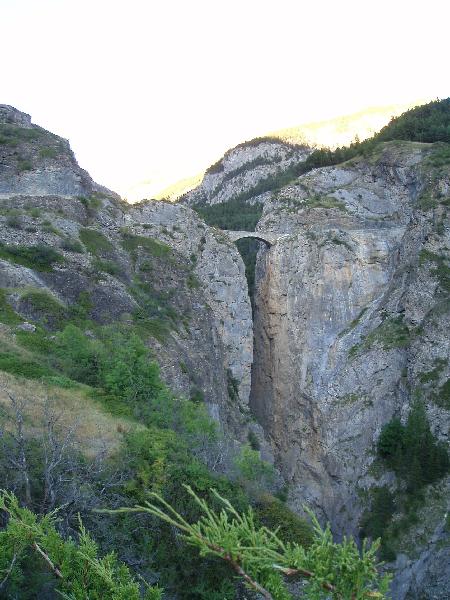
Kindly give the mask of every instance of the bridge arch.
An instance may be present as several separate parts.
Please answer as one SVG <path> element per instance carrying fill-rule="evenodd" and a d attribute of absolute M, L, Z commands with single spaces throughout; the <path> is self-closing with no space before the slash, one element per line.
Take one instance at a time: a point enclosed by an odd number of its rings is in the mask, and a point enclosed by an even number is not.
<path fill-rule="evenodd" d="M 245 231 L 235 231 L 227 230 L 222 233 L 226 233 L 231 241 L 235 242 L 241 239 L 247 238 L 251 238 L 256 239 L 264 243 L 269 247 L 273 246 L 276 242 L 277 238 L 274 234 L 267 232 L 253 231 L 255 232 Z"/>

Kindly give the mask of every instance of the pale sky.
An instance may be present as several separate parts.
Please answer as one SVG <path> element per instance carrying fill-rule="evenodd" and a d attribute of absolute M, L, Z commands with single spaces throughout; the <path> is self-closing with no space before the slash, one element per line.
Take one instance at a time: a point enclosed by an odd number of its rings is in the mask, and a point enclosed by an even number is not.
<path fill-rule="evenodd" d="M 269 131 L 345 114 L 367 107 L 450 95 L 448 28 L 450 13 L 447 0 L 416 2 L 400 0 L 320 0 L 304 2 L 300 0 L 125 0 L 0 0 L 0 101 L 31 114 L 34 122 L 70 140 L 79 162 L 100 183 L 122 193 L 139 181 L 150 180 L 160 187 L 200 171 L 219 158 L 228 147 Z"/>

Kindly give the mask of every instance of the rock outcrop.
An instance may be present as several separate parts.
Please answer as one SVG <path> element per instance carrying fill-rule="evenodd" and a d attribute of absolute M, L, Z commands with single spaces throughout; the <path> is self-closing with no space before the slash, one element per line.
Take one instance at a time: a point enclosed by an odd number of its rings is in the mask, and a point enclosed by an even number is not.
<path fill-rule="evenodd" d="M 202 205 L 212 205 L 229 201 L 245 195 L 247 202 L 263 202 L 271 195 L 264 192 L 264 181 L 281 173 L 290 166 L 305 160 L 312 150 L 306 146 L 291 144 L 276 139 L 266 138 L 260 138 L 239 145 L 226 153 L 223 158 L 209 168 L 199 186 L 187 193 L 181 198 L 181 202 L 189 206 Z"/>

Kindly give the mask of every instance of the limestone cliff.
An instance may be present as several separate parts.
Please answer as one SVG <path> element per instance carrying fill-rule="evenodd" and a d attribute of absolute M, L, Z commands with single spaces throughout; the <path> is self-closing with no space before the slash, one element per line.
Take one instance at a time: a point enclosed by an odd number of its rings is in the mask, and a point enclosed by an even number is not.
<path fill-rule="evenodd" d="M 448 169 L 432 169 L 433 158 L 440 150 L 432 145 L 390 142 L 368 159 L 359 158 L 339 166 L 314 170 L 278 192 L 267 202 L 257 230 L 283 234 L 272 249 L 259 251 L 255 300 L 255 355 L 250 406 L 271 439 L 277 462 L 290 486 L 290 502 L 298 511 L 305 500 L 334 524 L 336 533 L 357 533 L 365 491 L 375 484 L 389 483 L 389 472 L 376 477 L 370 468 L 381 427 L 395 415 L 405 419 L 414 396 L 420 393 L 426 402 L 428 414 L 435 436 L 449 444 L 450 406 L 439 396 L 449 378 L 449 261 Z M 429 594 L 426 587 L 408 581 L 394 598 L 416 598 L 415 593 Z M 442 533 L 448 499 L 434 515 L 425 517 Z M 424 385 L 424 376 L 438 367 L 433 385 Z M 441 562 L 449 559 L 448 532 L 446 539 Z"/>

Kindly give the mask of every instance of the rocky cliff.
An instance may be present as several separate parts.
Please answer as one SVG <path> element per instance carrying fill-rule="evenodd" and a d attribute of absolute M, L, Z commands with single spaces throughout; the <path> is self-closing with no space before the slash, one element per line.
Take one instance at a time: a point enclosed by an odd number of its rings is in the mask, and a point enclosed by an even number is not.
<path fill-rule="evenodd" d="M 233 431 L 238 436 L 240 429 L 236 424 L 248 410 L 253 346 L 251 312 L 242 262 L 234 245 L 199 219 L 189 208 L 156 202 L 147 202 L 131 207 L 120 201 L 117 195 L 94 183 L 86 172 L 78 166 L 67 142 L 32 124 L 29 116 L 3 104 L 0 113 L 0 176 L 1 208 L 0 287 L 6 292 L 8 300 L 24 318 L 41 321 L 44 317 L 23 297 L 31 290 L 40 290 L 68 310 L 78 302 L 80 295 L 89 297 L 89 317 L 101 323 L 132 322 L 138 313 L 143 321 L 150 319 L 148 343 L 155 350 L 164 377 L 174 390 L 187 396 L 201 394 L 213 415 L 222 423 L 234 424 Z M 56 250 L 55 263 L 41 271 L 13 252 L 27 248 L 36 249 L 44 245 Z M 230 400 L 230 385 L 234 391 Z"/>
<path fill-rule="evenodd" d="M 304 160 L 312 150 L 306 146 L 284 142 L 275 138 L 257 138 L 254 140 L 241 144 L 230 150 L 218 161 L 207 170 L 203 179 L 199 186 L 187 193 L 180 199 L 182 203 L 189 206 L 218 204 L 245 196 L 250 202 L 262 202 L 270 196 L 265 193 L 264 183 L 280 174 L 293 165 Z"/>
<path fill-rule="evenodd" d="M 146 330 L 167 382 L 185 396 L 200 394 L 223 429 L 236 439 L 245 440 L 253 417 L 262 429 L 289 491 L 288 503 L 299 512 L 304 501 L 331 523 L 337 536 L 356 534 L 372 488 L 386 485 L 395 491 L 399 485 L 393 473 L 376 461 L 376 445 L 382 428 L 394 415 L 405 421 L 415 397 L 423 399 L 434 436 L 449 447 L 449 337 L 450 245 L 449 220 L 450 160 L 447 148 L 439 144 L 392 142 L 379 144 L 374 151 L 336 166 L 316 169 L 261 197 L 261 182 L 309 156 L 311 150 L 266 140 L 235 148 L 210 170 L 199 187 L 188 194 L 181 205 L 145 201 L 130 208 L 114 194 L 95 184 L 76 163 L 67 142 L 31 124 L 28 116 L 4 105 L 0 109 L 0 182 L 1 204 L 0 285 L 13 309 L 30 322 L 53 318 L 30 300 L 30 289 L 44 292 L 64 310 L 83 305 L 92 319 L 102 323 L 140 323 Z M 427 502 L 421 507 L 420 519 L 398 538 L 394 600 L 445 598 L 449 585 L 448 479 L 427 490 Z M 255 235 L 269 242 L 260 245 L 257 260 L 253 319 L 242 260 L 229 235 L 209 226 L 187 205 L 212 205 L 236 199 L 242 193 L 244 202 L 260 202 L 265 206 Z M 25 249 L 50 247 L 58 251 L 48 269 L 34 268 Z"/>

